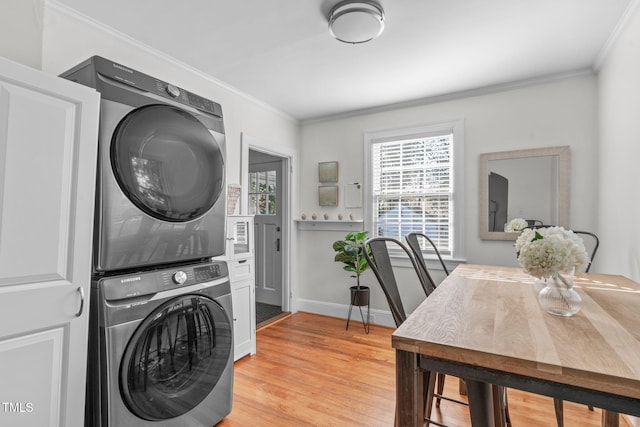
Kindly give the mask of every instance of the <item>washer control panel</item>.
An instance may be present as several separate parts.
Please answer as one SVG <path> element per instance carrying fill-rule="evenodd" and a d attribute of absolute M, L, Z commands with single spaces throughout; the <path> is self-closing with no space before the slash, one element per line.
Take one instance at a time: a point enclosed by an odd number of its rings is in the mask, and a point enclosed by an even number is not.
<path fill-rule="evenodd" d="M 196 266 L 183 266 L 170 269 L 142 272 L 104 278 L 99 280 L 103 289 L 106 300 L 117 300 L 141 296 L 196 284 L 205 283 L 224 278 L 228 276 L 228 267 L 225 261 L 214 261 Z"/>

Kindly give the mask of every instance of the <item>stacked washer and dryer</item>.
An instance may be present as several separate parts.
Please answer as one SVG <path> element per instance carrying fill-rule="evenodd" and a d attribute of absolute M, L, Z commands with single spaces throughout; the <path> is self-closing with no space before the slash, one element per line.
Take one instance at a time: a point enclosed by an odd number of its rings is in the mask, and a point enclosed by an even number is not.
<path fill-rule="evenodd" d="M 196 426 L 211 427 L 231 412 L 233 376 L 233 343 L 231 295 L 227 264 L 210 258 L 224 254 L 226 201 L 225 184 L 225 140 L 222 111 L 219 104 L 112 61 L 95 56 L 61 75 L 65 78 L 94 88 L 101 93 L 101 106 L 90 317 L 87 383 L 86 424 L 93 427 Z"/>

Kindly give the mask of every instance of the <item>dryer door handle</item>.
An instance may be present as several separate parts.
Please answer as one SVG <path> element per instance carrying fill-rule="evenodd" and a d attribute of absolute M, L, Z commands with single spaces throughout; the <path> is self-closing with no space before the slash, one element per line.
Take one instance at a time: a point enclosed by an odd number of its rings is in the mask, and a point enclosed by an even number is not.
<path fill-rule="evenodd" d="M 84 305 L 85 300 L 84 291 L 82 287 L 78 287 L 77 290 L 80 295 L 80 306 L 78 311 L 75 315 L 75 317 L 79 317 L 81 316 L 83 311 Z"/>

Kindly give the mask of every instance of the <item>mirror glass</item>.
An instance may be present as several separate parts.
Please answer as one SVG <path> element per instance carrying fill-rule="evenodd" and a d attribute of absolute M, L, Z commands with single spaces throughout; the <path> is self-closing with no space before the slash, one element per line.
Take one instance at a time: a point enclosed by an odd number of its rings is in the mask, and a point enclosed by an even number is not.
<path fill-rule="evenodd" d="M 515 218 L 521 218 L 527 221 L 529 226 L 542 225 L 561 225 L 569 228 L 569 146 L 480 154 L 480 238 L 491 240 L 516 240 L 518 233 L 504 232 L 505 223 Z"/>

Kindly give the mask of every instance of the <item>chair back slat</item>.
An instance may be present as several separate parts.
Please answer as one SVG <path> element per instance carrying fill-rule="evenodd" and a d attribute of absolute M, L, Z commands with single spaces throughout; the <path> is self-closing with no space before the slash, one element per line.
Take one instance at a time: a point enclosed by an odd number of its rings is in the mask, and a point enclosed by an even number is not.
<path fill-rule="evenodd" d="M 420 242 L 421 240 L 426 243 L 425 246 L 431 248 L 438 258 L 444 272 L 448 277 L 449 272 L 442 257 L 439 252 L 434 242 L 426 235 L 422 233 L 415 232 L 413 233 L 409 233 L 405 238 L 416 260 L 416 263 L 425 279 L 433 290 L 438 286 L 431 276 L 426 265 L 426 261 L 423 256 L 422 249 Z"/>
<path fill-rule="evenodd" d="M 584 231 L 579 231 L 573 230 L 573 232 L 582 238 L 586 249 L 590 257 L 590 261 L 585 271 L 588 273 L 592 264 L 599 246 L 599 239 L 595 233 Z"/>
<path fill-rule="evenodd" d="M 406 320 L 407 316 L 401 297 L 390 256 L 388 244 L 392 244 L 400 249 L 407 255 L 426 294 L 427 287 L 416 263 L 408 248 L 399 241 L 395 239 L 387 237 L 376 237 L 368 240 L 363 244 L 364 248 L 363 253 L 370 267 L 382 288 L 393 316 L 396 326 L 399 326 Z"/>

